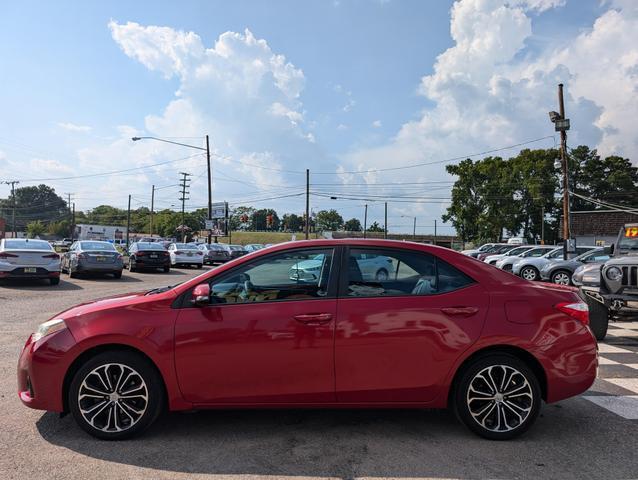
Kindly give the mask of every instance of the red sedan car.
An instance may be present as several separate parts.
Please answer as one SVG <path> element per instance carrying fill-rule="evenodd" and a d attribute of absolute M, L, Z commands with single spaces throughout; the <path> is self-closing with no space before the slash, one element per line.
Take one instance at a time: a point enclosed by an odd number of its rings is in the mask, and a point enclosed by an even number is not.
<path fill-rule="evenodd" d="M 72 413 L 81 428 L 102 439 L 120 439 L 137 434 L 153 423 L 163 409 L 321 407 L 453 408 L 462 422 L 475 432 L 489 439 L 507 439 L 525 432 L 538 416 L 542 400 L 552 403 L 585 392 L 594 381 L 597 369 L 597 345 L 588 327 L 588 309 L 573 289 L 532 283 L 448 249 L 406 242 L 367 240 L 319 240 L 283 244 L 255 252 L 179 285 L 85 303 L 54 316 L 29 337 L 18 363 L 19 399 L 30 408 Z M 388 273 L 380 276 L 373 270 L 382 268 Z"/>

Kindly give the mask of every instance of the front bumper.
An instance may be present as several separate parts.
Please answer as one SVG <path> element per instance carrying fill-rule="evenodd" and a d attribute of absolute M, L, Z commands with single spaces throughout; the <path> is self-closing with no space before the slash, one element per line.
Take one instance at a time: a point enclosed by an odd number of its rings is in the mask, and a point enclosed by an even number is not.
<path fill-rule="evenodd" d="M 33 343 L 30 336 L 24 347 L 19 359 L 17 371 L 18 389 L 18 396 L 22 403 L 29 408 L 58 412 L 64 411 L 63 390 L 64 378 L 71 362 L 70 355 L 66 355 L 77 343 L 68 329 L 63 329 Z"/>
<path fill-rule="evenodd" d="M 638 315 L 638 295 L 624 294 L 612 294 L 603 292 L 597 287 L 582 286 L 581 289 L 581 296 L 588 297 L 604 305 L 609 309 L 617 313 L 623 314 Z"/>

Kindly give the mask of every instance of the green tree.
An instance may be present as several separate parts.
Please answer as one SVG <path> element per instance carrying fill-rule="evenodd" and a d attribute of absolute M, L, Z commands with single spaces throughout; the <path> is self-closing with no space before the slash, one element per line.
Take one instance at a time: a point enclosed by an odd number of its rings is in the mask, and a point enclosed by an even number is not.
<path fill-rule="evenodd" d="M 50 222 L 47 228 L 47 233 L 54 236 L 61 237 L 65 237 L 69 236 L 70 232 L 70 220 L 62 220 L 58 222 Z"/>
<path fill-rule="evenodd" d="M 329 210 L 322 210 L 317 212 L 315 222 L 316 220 L 316 227 L 318 231 L 336 231 L 342 229 L 344 223 L 343 219 L 339 213 L 334 209 Z"/>
<path fill-rule="evenodd" d="M 21 231 L 25 230 L 27 224 L 33 221 L 39 220 L 45 223 L 52 221 L 58 221 L 69 216 L 66 202 L 59 196 L 55 193 L 55 189 L 46 185 L 42 184 L 37 186 L 28 186 L 15 189 L 16 230 Z M 0 217 L 11 218 L 13 213 L 14 199 L 11 195 L 6 199 L 0 199 Z"/>
<path fill-rule="evenodd" d="M 303 230 L 304 226 L 304 220 L 302 216 L 292 213 L 290 214 L 284 214 L 282 218 L 282 222 L 284 230 L 287 231 L 295 232 Z"/>
<path fill-rule="evenodd" d="M 344 230 L 354 232 L 358 232 L 362 231 L 362 226 L 360 222 L 357 218 L 352 218 L 350 219 L 344 223 Z"/>
<path fill-rule="evenodd" d="M 34 238 L 39 236 L 45 233 L 46 229 L 45 225 L 41 221 L 37 220 L 38 221 L 33 221 L 28 223 L 26 227 L 28 238 Z"/>
<path fill-rule="evenodd" d="M 380 226 L 378 222 L 373 222 L 367 229 L 368 232 L 384 232 L 384 228 Z"/>

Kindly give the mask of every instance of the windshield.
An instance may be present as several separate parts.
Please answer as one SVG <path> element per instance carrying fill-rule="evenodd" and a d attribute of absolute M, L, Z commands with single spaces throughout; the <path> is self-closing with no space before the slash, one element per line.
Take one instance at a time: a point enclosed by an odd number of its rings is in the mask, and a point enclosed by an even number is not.
<path fill-rule="evenodd" d="M 508 252 L 508 255 L 513 256 L 519 255 L 529 250 L 532 247 L 518 247 Z"/>
<path fill-rule="evenodd" d="M 51 246 L 48 242 L 39 240 L 18 239 L 14 239 L 8 240 L 8 238 L 5 242 L 5 249 L 24 250 L 34 249 L 37 250 L 52 250 Z"/>
<path fill-rule="evenodd" d="M 558 248 L 554 250 L 553 250 L 548 253 L 545 254 L 544 257 L 547 258 L 553 259 L 562 257 L 563 255 L 563 250 L 562 248 Z"/>
<path fill-rule="evenodd" d="M 115 251 L 116 249 L 112 244 L 104 242 L 81 242 L 79 247 L 83 250 L 102 250 Z"/>
<path fill-rule="evenodd" d="M 158 243 L 144 243 L 138 242 L 136 247 L 140 250 L 162 250 L 164 249 L 162 245 Z"/>
<path fill-rule="evenodd" d="M 602 252 L 602 249 L 597 249 L 593 251 L 589 251 L 574 258 L 574 260 L 581 261 L 581 262 L 586 260 Z"/>
<path fill-rule="evenodd" d="M 175 246 L 178 249 L 197 249 L 197 247 L 195 244 L 189 243 L 176 243 Z"/>
<path fill-rule="evenodd" d="M 634 251 L 638 250 L 638 227 L 626 227 L 624 233 L 620 238 L 618 245 L 618 249 L 621 251 Z"/>

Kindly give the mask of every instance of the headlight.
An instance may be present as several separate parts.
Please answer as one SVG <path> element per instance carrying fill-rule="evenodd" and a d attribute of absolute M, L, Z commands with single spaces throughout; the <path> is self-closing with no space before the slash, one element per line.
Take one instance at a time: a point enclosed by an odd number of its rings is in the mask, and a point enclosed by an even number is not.
<path fill-rule="evenodd" d="M 60 318 L 56 318 L 43 323 L 39 326 L 35 333 L 32 334 L 32 341 L 35 342 L 46 336 L 67 328 L 64 320 Z"/>
<path fill-rule="evenodd" d="M 606 276 L 609 280 L 614 281 L 616 282 L 621 280 L 623 276 L 622 270 L 619 268 L 614 266 L 609 268 L 606 272 Z"/>

